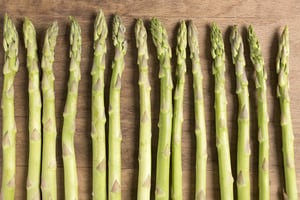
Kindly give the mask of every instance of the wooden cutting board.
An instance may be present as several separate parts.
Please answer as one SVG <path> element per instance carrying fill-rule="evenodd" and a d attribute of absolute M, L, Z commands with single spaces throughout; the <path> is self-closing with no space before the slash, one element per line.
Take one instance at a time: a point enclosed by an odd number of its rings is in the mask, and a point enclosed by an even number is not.
<path fill-rule="evenodd" d="M 227 63 L 226 80 L 228 107 L 228 120 L 233 174 L 236 178 L 237 106 L 237 97 L 235 93 L 235 84 L 234 67 L 231 61 L 229 42 L 229 33 L 231 25 L 238 24 L 244 38 L 251 106 L 251 176 L 252 180 L 251 191 L 253 199 L 258 199 L 258 155 L 257 126 L 254 77 L 254 70 L 249 59 L 249 48 L 246 42 L 246 28 L 249 24 L 253 24 L 261 45 L 268 75 L 268 103 L 270 119 L 270 177 L 271 199 L 282 199 L 282 193 L 284 186 L 284 179 L 281 146 L 280 111 L 276 91 L 277 76 L 275 70 L 275 62 L 278 46 L 278 39 L 284 25 L 289 25 L 290 31 L 290 85 L 291 107 L 295 137 L 295 157 L 299 192 L 300 178 L 300 81 L 300 36 L 299 32 L 300 2 L 295 0 L 291 1 L 237 1 L 207 0 L 199 1 L 193 0 L 181 1 L 177 0 L 151 1 L 116 0 L 92 1 L 77 0 L 43 1 L 26 0 L 20 1 L 1 1 L 0 12 L 0 29 L 2 34 L 3 26 L 3 18 L 5 11 L 12 17 L 18 29 L 20 36 L 19 56 L 20 62 L 20 68 L 15 80 L 15 108 L 17 127 L 17 158 L 16 199 L 25 199 L 28 150 L 28 105 L 26 60 L 22 32 L 22 23 L 25 16 L 29 17 L 36 26 L 40 55 L 46 28 L 52 21 L 57 20 L 59 24 L 59 34 L 56 48 L 54 68 L 55 72 L 56 112 L 58 133 L 57 144 L 57 174 L 59 199 L 64 199 L 63 190 L 63 174 L 61 148 L 62 115 L 66 97 L 69 61 L 69 34 L 70 28 L 68 18 L 69 14 L 75 16 L 82 28 L 83 46 L 81 67 L 82 75 L 79 91 L 77 122 L 77 129 L 75 143 L 79 183 L 79 199 L 91 199 L 92 188 L 91 129 L 91 81 L 90 72 L 92 64 L 93 21 L 100 7 L 105 12 L 110 29 L 108 41 L 106 80 L 106 106 L 108 102 L 108 90 L 111 71 L 111 65 L 114 52 L 111 39 L 112 16 L 116 13 L 120 15 L 127 28 L 128 50 L 126 57 L 126 65 L 122 79 L 121 103 L 121 121 L 123 138 L 122 145 L 122 195 L 124 200 L 136 199 L 138 166 L 139 112 L 137 51 L 135 47 L 134 30 L 134 25 L 136 18 L 140 17 L 146 20 L 146 24 L 149 30 L 149 19 L 154 16 L 162 20 L 168 31 L 170 43 L 174 54 L 175 38 L 179 20 L 194 20 L 199 32 L 200 52 L 202 69 L 204 76 L 204 90 L 206 109 L 206 119 L 208 150 L 207 187 L 207 199 L 220 199 L 219 191 L 217 154 L 216 150 L 213 102 L 214 98 L 213 93 L 214 85 L 211 66 L 212 60 L 210 55 L 209 26 L 212 22 L 217 22 L 220 26 L 224 37 Z M 188 58 L 185 90 L 183 136 L 182 140 L 183 178 L 184 199 L 193 199 L 195 184 L 195 145 L 191 64 Z M 152 102 L 153 142 L 153 167 L 152 186 L 155 184 L 155 163 L 158 134 L 159 96 L 158 62 L 156 58 L 156 51 L 149 36 L 149 45 L 150 57 L 149 62 L 150 70 L 149 74 L 152 88 L 151 98 Z M 0 66 L 3 66 L 3 48 L 0 48 Z M 2 162 L 2 149 L 0 152 L 0 162 Z M 0 36 L 0 47 L 4 38 Z M 0 86 L 4 76 L 0 75 Z M 175 56 L 172 61 L 175 68 Z M 152 187 L 152 197 L 154 191 Z"/>

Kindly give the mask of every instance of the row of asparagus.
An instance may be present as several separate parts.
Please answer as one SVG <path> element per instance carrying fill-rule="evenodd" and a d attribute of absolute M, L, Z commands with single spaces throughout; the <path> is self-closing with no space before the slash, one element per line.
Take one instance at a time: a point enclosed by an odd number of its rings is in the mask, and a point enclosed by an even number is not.
<path fill-rule="evenodd" d="M 160 64 L 160 106 L 155 195 L 155 199 L 170 199 L 179 200 L 183 198 L 182 186 L 181 140 L 183 117 L 183 101 L 186 65 L 186 51 L 188 47 L 192 64 L 194 99 L 196 145 L 196 184 L 195 199 L 206 199 L 206 174 L 207 148 L 203 91 L 197 28 L 191 21 L 187 24 L 181 20 L 177 35 L 176 54 L 177 58 L 175 91 L 173 96 L 173 87 L 171 57 L 171 51 L 166 30 L 158 18 L 152 18 L 150 30 Z M 125 38 L 125 27 L 118 16 L 114 16 L 112 38 L 115 49 L 110 87 L 108 113 L 109 118 L 108 139 L 108 183 L 107 185 L 105 129 L 106 118 L 104 102 L 104 81 L 106 46 L 108 29 L 103 12 L 99 11 L 94 24 L 94 58 L 91 72 L 92 80 L 92 130 L 91 135 L 93 148 L 93 199 L 102 199 L 121 200 L 121 148 L 120 101 L 121 79 L 125 64 L 124 58 L 127 50 L 127 42 Z M 58 32 L 58 25 L 55 21 L 46 31 L 41 62 L 42 78 L 41 95 L 36 35 L 33 24 L 26 18 L 23 25 L 24 40 L 27 51 L 27 65 L 29 77 L 28 91 L 29 95 L 29 155 L 27 185 L 27 199 L 39 199 L 41 194 L 43 199 L 57 199 L 56 170 L 56 137 L 57 133 L 55 113 L 54 76 L 53 70 L 54 54 Z M 6 200 L 14 199 L 15 190 L 16 128 L 14 116 L 14 95 L 13 84 L 15 75 L 18 69 L 18 34 L 11 19 L 5 14 L 4 23 L 4 40 L 5 62 L 3 70 L 4 75 L 2 101 L 3 131 L 3 159 L 1 197 Z M 70 41 L 70 71 L 67 96 L 63 117 L 62 141 L 65 193 L 65 199 L 78 199 L 78 185 L 74 144 L 77 97 L 80 78 L 81 34 L 80 26 L 74 18 L 70 17 L 71 22 Z M 211 27 L 211 53 L 213 60 L 212 70 L 215 78 L 215 108 L 216 144 L 218 152 L 221 199 L 228 200 L 233 199 L 233 179 L 231 166 L 227 124 L 225 78 L 225 52 L 221 31 L 214 22 Z M 249 100 L 248 83 L 246 74 L 243 42 L 237 26 L 233 26 L 230 37 L 231 51 L 236 73 L 236 92 L 239 100 L 238 127 L 237 172 L 236 180 L 238 199 L 245 200 L 250 199 L 250 175 L 249 163 L 250 159 L 249 114 Z M 138 50 L 140 101 L 140 122 L 139 169 L 137 199 L 142 200 L 150 199 L 151 177 L 151 111 L 150 94 L 151 88 L 148 76 L 148 61 L 147 32 L 142 20 L 138 19 L 135 26 L 136 45 Z M 297 199 L 297 191 L 293 144 L 294 138 L 292 128 L 288 91 L 288 58 L 289 54 L 288 31 L 286 26 L 280 40 L 276 68 L 278 75 L 278 95 L 280 102 L 285 180 L 286 186 L 284 196 L 290 200 Z M 268 115 L 266 93 L 266 83 L 267 75 L 264 68 L 264 62 L 259 43 L 251 25 L 248 30 L 248 38 L 251 59 L 256 71 L 257 112 L 259 151 L 259 200 L 270 199 L 269 180 L 269 166 Z"/>

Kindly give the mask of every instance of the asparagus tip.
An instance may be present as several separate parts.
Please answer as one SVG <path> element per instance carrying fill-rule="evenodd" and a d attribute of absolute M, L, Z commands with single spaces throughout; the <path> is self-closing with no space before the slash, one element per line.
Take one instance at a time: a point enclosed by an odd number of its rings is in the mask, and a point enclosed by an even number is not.
<path fill-rule="evenodd" d="M 233 64 L 235 64 L 239 61 L 238 60 L 242 61 L 238 58 L 241 58 L 243 55 L 244 54 L 243 49 L 243 43 L 242 38 L 238 30 L 238 29 L 237 25 L 234 25 L 231 32 L 230 37 L 231 48 Z"/>
<path fill-rule="evenodd" d="M 211 51 L 212 57 L 214 58 L 222 55 L 223 58 L 224 54 L 224 44 L 221 31 L 217 24 L 214 21 L 211 26 L 211 33 L 210 37 L 212 46 Z"/>
<path fill-rule="evenodd" d="M 127 43 L 125 39 L 125 35 L 126 29 L 122 22 L 120 17 L 117 15 L 115 15 L 113 21 L 113 38 L 112 36 L 114 46 L 118 46 L 122 51 L 125 55 L 125 51 L 127 50 Z"/>
<path fill-rule="evenodd" d="M 25 47 L 28 48 L 28 44 L 30 40 L 32 40 L 36 38 L 36 34 L 35 29 L 30 19 L 26 17 L 25 18 L 23 25 L 24 41 Z"/>

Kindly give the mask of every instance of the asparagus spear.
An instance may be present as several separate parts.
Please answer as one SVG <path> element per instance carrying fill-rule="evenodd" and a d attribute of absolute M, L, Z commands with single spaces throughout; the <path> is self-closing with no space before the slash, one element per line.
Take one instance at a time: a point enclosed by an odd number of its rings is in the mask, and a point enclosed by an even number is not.
<path fill-rule="evenodd" d="M 172 93 L 173 85 L 171 73 L 171 65 L 170 61 L 171 57 L 171 49 L 169 45 L 168 40 L 167 33 L 161 22 L 156 18 L 152 18 L 151 23 L 151 30 L 152 38 L 157 50 L 157 56 L 160 62 L 160 69 L 159 73 L 160 83 L 160 103 L 159 130 L 159 135 L 157 157 L 156 180 L 156 186 L 155 199 L 169 199 L 169 190 L 170 156 L 170 148 L 172 125 Z"/>
<path fill-rule="evenodd" d="M 92 133 L 91 133 L 93 148 L 93 200 L 106 200 L 106 151 L 105 130 L 105 126 L 106 120 L 104 102 L 104 72 L 105 68 L 106 40 L 107 35 L 108 31 L 107 26 L 105 19 L 104 13 L 100 10 L 96 18 L 94 25 L 94 58 L 93 65 L 91 73 L 92 77 Z"/>
<path fill-rule="evenodd" d="M 3 34 L 4 60 L 3 72 L 4 76 L 2 95 L 2 102 L 1 106 L 2 110 L 2 135 L 3 133 L 2 140 L 3 161 L 2 174 L 2 182 L 1 193 L 2 199 L 9 200 L 14 199 L 15 191 L 15 184 L 16 162 L 16 133 L 17 133 L 15 121 L 14 110 L 14 86 L 13 86 L 15 75 L 18 70 L 19 66 L 18 55 L 18 44 L 19 40 L 17 31 L 11 19 L 5 13 L 4 22 L 4 36 Z"/>
<path fill-rule="evenodd" d="M 24 40 L 25 46 L 27 50 L 27 66 L 29 77 L 28 94 L 29 92 L 29 159 L 28 164 L 27 187 L 27 199 L 40 199 L 40 185 L 41 151 L 41 103 L 40 84 L 40 80 L 38 62 L 37 46 L 36 35 L 35 29 L 32 23 L 29 19 L 25 18 L 23 25 Z"/>
<path fill-rule="evenodd" d="M 151 88 L 148 77 L 148 64 L 147 62 L 148 58 L 147 37 L 147 33 L 142 19 L 138 19 L 135 28 L 136 45 L 138 49 L 139 78 L 140 98 L 140 130 L 139 153 L 139 166 L 138 185 L 137 200 L 150 200 L 151 176 L 151 103 L 150 94 Z"/>
<path fill-rule="evenodd" d="M 251 25 L 250 25 L 248 29 L 248 40 L 250 48 L 250 58 L 255 68 L 256 72 L 256 83 L 257 105 L 258 129 L 259 153 L 259 168 L 258 166 L 259 174 L 259 199 L 266 200 L 270 199 L 269 192 L 270 194 L 269 183 L 269 148 L 268 123 L 269 121 L 267 105 L 266 90 L 267 89 L 266 84 L 267 75 L 264 69 L 264 61 L 262 55 L 260 46 L 257 38 Z"/>
<path fill-rule="evenodd" d="M 285 180 L 286 188 L 285 199 L 294 200 L 298 199 L 297 190 L 297 185 L 295 168 L 294 153 L 294 138 L 292 124 L 290 108 L 290 100 L 288 92 L 289 88 L 289 80 L 288 82 L 289 70 L 288 62 L 289 60 L 289 44 L 288 27 L 286 26 L 281 36 L 277 58 L 276 70 L 278 75 L 278 80 L 277 95 L 280 101 L 281 113 L 281 119 L 283 154 L 284 164 Z"/>
<path fill-rule="evenodd" d="M 195 198 L 196 200 L 201 199 L 201 200 L 206 199 L 206 175 L 207 153 L 207 146 L 206 135 L 205 118 L 204 103 L 202 82 L 203 78 L 201 71 L 199 52 L 198 35 L 197 29 L 191 20 L 188 27 L 188 41 L 190 52 L 190 56 L 192 63 L 193 82 L 194 96 L 195 123 L 196 146 L 196 181 Z"/>
<path fill-rule="evenodd" d="M 80 69 L 81 51 L 81 31 L 79 23 L 72 17 L 70 17 L 71 22 L 70 43 L 70 69 L 69 68 L 70 73 L 68 83 L 68 88 L 67 97 L 66 101 L 63 115 L 64 119 L 62 133 L 62 153 L 64 169 L 65 199 L 78 199 L 78 185 L 76 163 L 74 144 L 74 137 L 76 129 L 77 98 L 78 96 L 78 88 L 81 77 Z"/>
<path fill-rule="evenodd" d="M 225 84 L 225 57 L 224 44 L 221 32 L 217 25 L 214 22 L 211 27 L 211 52 L 213 60 L 213 73 L 215 77 L 215 104 L 216 138 L 216 142 L 218 153 L 220 184 L 221 199 L 226 200 L 233 199 L 233 179 L 231 169 L 231 165 L 229 144 L 228 140 L 227 117 L 226 105 L 227 103 L 226 99 Z"/>
<path fill-rule="evenodd" d="M 120 121 L 120 99 L 121 79 L 123 70 L 125 66 L 125 62 L 124 58 L 127 50 L 127 42 L 125 39 L 125 27 L 122 23 L 120 17 L 116 15 L 113 20 L 113 33 L 112 37 L 115 48 L 115 55 L 114 60 L 112 66 L 112 74 L 110 86 L 109 107 L 109 179 L 109 183 L 108 187 L 109 191 L 109 200 L 121 200 L 121 141 L 122 139 Z"/>
<path fill-rule="evenodd" d="M 185 22 L 181 20 L 179 29 L 177 35 L 177 45 L 176 49 L 177 61 L 177 67 L 176 71 L 177 81 L 174 96 L 174 114 L 172 128 L 172 182 L 171 187 L 172 195 L 172 199 L 177 200 L 182 200 L 182 170 L 181 147 L 181 136 L 182 132 L 183 112 L 183 107 L 184 87 L 186 67 L 186 57 L 187 35 L 187 30 Z"/>
<path fill-rule="evenodd" d="M 51 199 L 53 200 L 57 199 L 56 169 L 56 138 L 57 134 L 55 112 L 54 78 L 54 75 L 52 67 L 54 60 L 54 51 L 56 43 L 56 39 L 58 34 L 58 25 L 55 21 L 47 30 L 44 43 L 42 61 L 41 65 L 43 73 L 42 82 L 42 94 L 43 98 L 42 117 L 43 130 L 42 163 L 41 187 L 42 191 L 42 199 Z"/>
<path fill-rule="evenodd" d="M 234 26 L 231 33 L 230 38 L 232 57 L 233 63 L 235 64 L 236 84 L 236 92 L 238 96 L 239 103 L 238 126 L 238 133 L 237 156 L 237 191 L 238 199 L 243 200 L 250 200 L 250 180 L 249 167 L 250 155 L 249 130 L 250 126 L 249 119 L 249 100 L 248 83 L 246 74 L 245 69 L 245 63 L 244 50 L 242 38 L 238 30 L 237 26 Z"/>

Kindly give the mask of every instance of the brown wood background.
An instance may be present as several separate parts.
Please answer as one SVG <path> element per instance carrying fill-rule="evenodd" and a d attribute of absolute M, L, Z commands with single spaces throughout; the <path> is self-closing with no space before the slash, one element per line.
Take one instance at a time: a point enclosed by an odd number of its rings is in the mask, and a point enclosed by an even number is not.
<path fill-rule="evenodd" d="M 199 30 L 200 53 L 204 82 L 208 152 L 207 187 L 207 199 L 219 199 L 217 154 L 215 146 L 215 137 L 213 103 L 213 79 L 211 65 L 209 34 L 209 24 L 215 21 L 219 24 L 222 30 L 225 42 L 227 63 L 226 80 L 228 107 L 228 120 L 233 174 L 236 178 L 237 104 L 237 98 L 235 94 L 235 86 L 234 67 L 232 63 L 229 45 L 229 37 L 230 25 L 238 24 L 246 42 L 246 28 L 249 24 L 253 24 L 261 45 L 268 75 L 268 97 L 270 121 L 269 129 L 270 133 L 270 175 L 271 199 L 282 199 L 282 193 L 284 186 L 283 164 L 281 150 L 280 112 L 276 92 L 277 76 L 275 72 L 275 61 L 278 45 L 278 38 L 283 26 L 287 24 L 290 29 L 290 86 L 291 106 L 295 137 L 295 155 L 298 180 L 298 188 L 300 192 L 300 106 L 300 70 L 299 66 L 300 60 L 300 2 L 296 0 L 290 1 L 239 1 L 205 0 L 201 1 L 191 0 L 183 1 L 177 0 L 151 1 L 141 0 L 137 1 L 131 0 L 120 1 L 116 0 L 92 1 L 77 0 L 53 1 L 17 1 L 12 0 L 0 2 L 0 28 L 1 32 L 0 41 L 0 64 L 2 72 L 3 60 L 2 36 L 3 26 L 3 18 L 5 11 L 12 17 L 18 29 L 20 36 L 20 68 L 15 80 L 15 110 L 17 126 L 17 160 L 16 199 L 25 199 L 25 194 L 28 152 L 28 106 L 26 57 L 22 34 L 22 23 L 25 16 L 29 17 L 36 26 L 40 53 L 46 28 L 54 19 L 59 22 L 59 34 L 56 49 L 54 68 L 55 72 L 56 110 L 58 134 L 57 143 L 57 161 L 58 167 L 57 174 L 59 199 L 63 199 L 63 175 L 61 147 L 62 114 L 66 97 L 69 61 L 68 55 L 69 45 L 69 26 L 68 15 L 74 15 L 82 27 L 83 46 L 82 57 L 82 79 L 80 83 L 77 122 L 77 130 L 75 142 L 79 181 L 79 199 L 91 199 L 92 185 L 90 122 L 91 81 L 90 74 L 92 63 L 92 51 L 93 21 L 100 7 L 105 12 L 110 29 L 108 44 L 106 79 L 106 96 L 108 91 L 113 53 L 111 38 L 111 30 L 112 14 L 119 13 L 127 28 L 128 50 L 122 84 L 121 96 L 122 100 L 121 111 L 121 121 L 123 137 L 122 150 L 122 193 L 123 199 L 136 199 L 136 192 L 138 169 L 138 139 L 139 130 L 138 83 L 137 51 L 135 47 L 134 30 L 135 18 L 140 17 L 146 20 L 146 24 L 149 29 L 149 20 L 153 15 L 162 20 L 168 31 L 171 45 L 174 53 L 176 28 L 180 20 L 194 20 Z M 191 64 L 188 58 L 185 90 L 183 138 L 182 150 L 183 166 L 183 180 L 184 199 L 193 199 L 194 195 L 195 169 L 195 145 Z M 257 125 L 255 107 L 254 69 L 249 60 L 249 47 L 246 43 L 245 48 L 251 105 L 251 175 L 252 179 L 251 192 L 253 199 L 258 199 L 257 167 L 258 158 Z M 149 61 L 152 92 L 153 142 L 153 173 L 152 184 L 155 184 L 155 163 L 158 132 L 157 126 L 159 110 L 159 86 L 158 71 L 159 67 L 154 46 L 149 36 L 150 61 Z M 0 164 L 2 161 L 2 150 L 0 150 Z M 1 72 L 0 81 L 1 86 L 3 77 Z"/>

